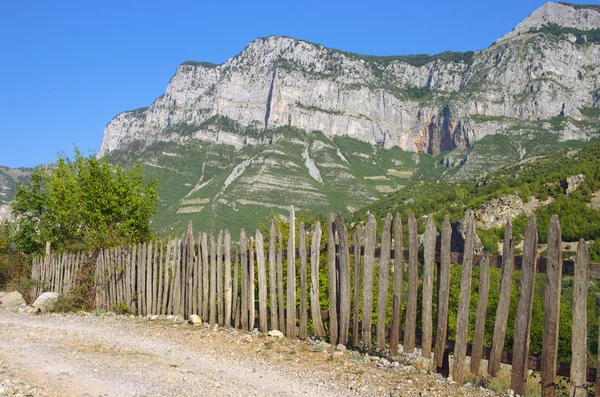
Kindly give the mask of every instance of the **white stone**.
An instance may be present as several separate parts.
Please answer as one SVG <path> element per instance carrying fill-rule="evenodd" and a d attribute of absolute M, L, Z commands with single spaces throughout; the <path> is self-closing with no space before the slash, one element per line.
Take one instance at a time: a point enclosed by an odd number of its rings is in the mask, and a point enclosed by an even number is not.
<path fill-rule="evenodd" d="M 17 310 L 21 305 L 25 305 L 26 303 L 21 294 L 17 291 L 13 291 L 8 293 L 1 298 L 0 299 L 0 308 L 11 310 Z"/>
<path fill-rule="evenodd" d="M 280 339 L 284 337 L 284 335 L 281 331 L 277 330 L 272 330 L 268 332 L 268 336 L 274 337 Z"/>
<path fill-rule="evenodd" d="M 198 326 L 202 325 L 202 320 L 198 315 L 194 314 L 189 317 L 188 321 L 191 325 Z"/>
<path fill-rule="evenodd" d="M 35 301 L 33 305 L 34 308 L 39 309 L 43 313 L 45 313 L 54 310 L 58 302 L 59 294 L 55 292 L 45 292 L 39 296 Z"/>

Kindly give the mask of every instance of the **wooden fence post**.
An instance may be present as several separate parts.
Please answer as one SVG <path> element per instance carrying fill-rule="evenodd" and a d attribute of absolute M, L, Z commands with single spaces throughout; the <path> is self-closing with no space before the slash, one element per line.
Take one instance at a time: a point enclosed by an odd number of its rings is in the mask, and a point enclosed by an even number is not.
<path fill-rule="evenodd" d="M 335 222 L 333 213 L 330 213 L 328 220 L 328 276 L 329 298 L 329 323 L 330 341 L 332 345 L 337 345 L 338 341 L 338 333 L 337 302 L 337 277 L 335 245 Z"/>
<path fill-rule="evenodd" d="M 353 318 L 353 330 L 352 332 L 353 336 L 352 347 L 357 347 L 359 340 L 359 314 L 361 274 L 361 227 L 357 225 L 354 236 L 354 285 Z"/>
<path fill-rule="evenodd" d="M 240 251 L 241 281 L 241 327 L 243 330 L 247 330 L 249 321 L 248 320 L 248 276 L 248 246 L 246 234 L 243 228 L 240 235 Z"/>
<path fill-rule="evenodd" d="M 526 391 L 525 384 L 527 380 L 527 367 L 529 352 L 529 348 L 535 281 L 537 257 L 537 248 L 538 238 L 535 217 L 531 216 L 525 232 L 523 251 L 523 261 L 521 271 L 521 276 L 519 298 L 516 314 L 513 348 L 512 373 L 511 378 L 511 388 L 516 394 L 524 396 Z"/>
<path fill-rule="evenodd" d="M 426 359 L 431 359 L 432 339 L 432 315 L 433 293 L 433 279 L 436 242 L 436 228 L 432 215 L 429 215 L 424 238 L 424 262 L 423 285 L 422 314 L 422 354 Z"/>
<path fill-rule="evenodd" d="M 315 331 L 315 336 L 322 339 L 326 336 L 321 316 L 321 311 L 319 295 L 320 288 L 319 279 L 320 242 L 322 233 L 321 230 L 321 225 L 319 221 L 317 221 L 313 234 L 311 246 L 311 289 L 310 293 L 311 297 L 311 315 Z"/>
<path fill-rule="evenodd" d="M 363 287 L 362 334 L 362 341 L 365 348 L 371 347 L 371 329 L 373 298 L 373 275 L 375 260 L 376 221 L 374 215 L 370 214 L 367 221 L 365 229 L 364 273 Z"/>
<path fill-rule="evenodd" d="M 472 375 L 478 375 L 483 351 L 483 344 L 487 306 L 489 295 L 489 283 L 490 279 L 489 264 L 489 259 L 485 255 L 480 264 L 480 273 L 477 310 L 476 315 L 476 320 L 470 364 L 470 370 Z"/>
<path fill-rule="evenodd" d="M 234 328 L 240 328 L 240 317 L 238 314 L 240 311 L 239 304 L 239 291 L 238 286 L 240 274 L 239 276 L 239 268 L 238 257 L 237 253 L 234 253 L 234 264 L 233 262 L 234 269 L 233 282 L 232 311 L 232 315 L 234 318 Z"/>
<path fill-rule="evenodd" d="M 382 233 L 381 247 L 379 265 L 378 301 L 377 308 L 377 329 L 376 344 L 377 348 L 382 349 L 386 348 L 386 326 L 387 300 L 389 289 L 389 272 L 391 241 L 391 231 L 392 215 L 388 213 L 384 221 Z"/>
<path fill-rule="evenodd" d="M 202 319 L 205 323 L 209 318 L 209 265 L 208 236 L 204 231 L 201 237 L 202 265 Z"/>
<path fill-rule="evenodd" d="M 213 230 L 210 230 L 209 236 L 210 246 L 210 272 L 209 279 L 210 277 L 209 302 L 209 324 L 212 328 L 216 323 L 216 261 L 216 248 L 214 235 Z"/>
<path fill-rule="evenodd" d="M 217 241 L 217 257 L 216 278 L 217 300 L 217 321 L 220 326 L 224 326 L 224 322 L 223 289 L 223 266 L 222 262 L 223 254 L 223 232 L 224 231 L 220 230 Z"/>
<path fill-rule="evenodd" d="M 409 253 L 408 276 L 408 292 L 406 314 L 406 320 L 404 340 L 404 352 L 410 354 L 414 352 L 415 345 L 416 331 L 417 300 L 418 282 L 418 256 L 417 225 L 414 213 L 410 213 L 408 222 L 409 234 Z"/>
<path fill-rule="evenodd" d="M 225 327 L 229 328 L 231 327 L 232 309 L 232 286 L 231 263 L 231 237 L 230 232 L 226 228 L 224 238 L 225 264 L 225 300 L 224 323 Z"/>
<path fill-rule="evenodd" d="M 303 340 L 307 338 L 307 325 L 308 321 L 307 306 L 307 261 L 306 238 L 306 233 L 304 224 L 302 221 L 299 226 L 298 236 L 299 244 L 300 274 L 300 316 L 299 338 Z"/>
<path fill-rule="evenodd" d="M 267 310 L 267 285 L 265 261 L 264 248 L 264 240 L 261 232 L 257 228 L 256 233 L 256 249 L 257 257 L 258 277 L 259 299 L 259 326 L 262 333 L 268 333 L 267 320 L 268 315 Z"/>
<path fill-rule="evenodd" d="M 348 341 L 348 337 L 350 320 L 350 302 L 351 286 L 350 263 L 350 250 L 348 238 L 348 234 L 344 219 L 340 212 L 337 217 L 336 226 L 339 242 L 339 322 L 338 343 L 346 345 Z"/>
<path fill-rule="evenodd" d="M 278 294 L 279 316 L 279 321 L 280 331 L 285 334 L 285 325 L 286 321 L 285 314 L 284 298 L 283 275 L 283 242 L 281 230 L 278 230 L 277 236 L 278 238 L 277 261 L 277 272 Z"/>
<path fill-rule="evenodd" d="M 542 397 L 552 397 L 555 393 L 554 379 L 556 374 L 558 343 L 558 335 L 560 316 L 560 301 L 562 278 L 562 262 L 561 243 L 562 239 L 559 219 L 556 215 L 551 218 L 548 230 L 548 234 L 546 278 L 544 290 L 544 332 L 542 345 L 541 370 L 541 393 Z"/>
<path fill-rule="evenodd" d="M 587 322 L 588 275 L 589 261 L 590 256 L 587 245 L 585 240 L 581 239 L 578 245 L 577 255 L 575 263 L 575 268 L 573 298 L 573 307 L 572 352 L 572 356 L 570 372 L 570 389 L 569 396 L 579 397 L 583 397 L 587 396 L 586 385 Z"/>
<path fill-rule="evenodd" d="M 269 289 L 270 303 L 269 307 L 270 311 L 270 323 L 271 329 L 278 330 L 279 324 L 277 306 L 277 288 L 276 261 L 276 236 L 275 221 L 273 218 L 271 221 L 269 236 Z"/>
<path fill-rule="evenodd" d="M 402 226 L 400 214 L 396 214 L 394 225 L 394 269 L 393 290 L 392 313 L 392 318 L 390 338 L 390 351 L 392 356 L 398 356 L 398 349 L 400 333 L 400 323 L 402 303 L 403 266 Z"/>
<path fill-rule="evenodd" d="M 290 207 L 289 224 L 288 249 L 287 254 L 287 311 L 286 336 L 290 338 L 296 338 L 296 281 L 295 258 L 295 214 L 293 206 Z"/>
<path fill-rule="evenodd" d="M 248 260 L 248 308 L 249 312 L 248 317 L 249 321 L 248 326 L 248 331 L 253 331 L 254 329 L 256 317 L 255 302 L 255 275 L 254 250 L 255 248 L 254 239 L 251 235 L 248 240 L 249 249 Z"/>
<path fill-rule="evenodd" d="M 453 380 L 459 382 L 463 380 L 466 357 L 469 307 L 471 294 L 472 264 L 473 260 L 473 252 L 475 228 L 474 223 L 473 216 L 470 215 L 467 223 L 467 227 L 465 239 L 461 284 L 459 299 L 459 306 L 457 315 L 456 338 L 454 353 L 455 358 L 453 376 Z"/>
<path fill-rule="evenodd" d="M 492 344 L 488 366 L 488 373 L 492 376 L 497 376 L 500 368 L 501 355 L 503 351 L 510 308 L 510 300 L 512 285 L 512 279 L 514 268 L 514 240 L 512 236 L 512 225 L 509 217 L 506 224 L 504 236 L 504 242 L 502 260 L 502 270 L 500 296 L 496 313 L 495 323 Z"/>

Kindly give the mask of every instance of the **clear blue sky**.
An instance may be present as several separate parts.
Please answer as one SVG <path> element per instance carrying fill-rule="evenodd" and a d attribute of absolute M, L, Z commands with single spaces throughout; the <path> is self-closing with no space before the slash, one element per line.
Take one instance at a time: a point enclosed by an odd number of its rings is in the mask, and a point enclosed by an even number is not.
<path fill-rule="evenodd" d="M 104 1 L 21 0 L 0 2 L 0 166 L 31 166 L 54 161 L 59 152 L 71 153 L 74 145 L 85 152 L 97 152 L 102 139 L 104 126 L 120 112 L 150 105 L 165 89 L 177 66 L 187 60 L 221 63 L 238 53 L 254 38 L 272 35 L 286 35 L 353 52 L 378 55 L 395 55 L 419 53 L 436 53 L 447 50 L 462 51 L 483 49 L 506 33 L 544 2 L 536 0 L 477 1 L 473 0 L 393 1 L 319 1 L 307 0 L 295 2 L 251 1 Z"/>

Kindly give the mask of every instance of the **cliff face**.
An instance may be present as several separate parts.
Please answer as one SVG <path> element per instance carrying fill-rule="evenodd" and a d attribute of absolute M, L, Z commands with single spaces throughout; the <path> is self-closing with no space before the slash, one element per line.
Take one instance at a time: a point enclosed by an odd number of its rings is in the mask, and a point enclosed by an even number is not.
<path fill-rule="evenodd" d="M 486 135 L 514 131 L 522 120 L 544 122 L 560 115 L 573 120 L 557 132 L 564 139 L 586 139 L 592 130 L 580 110 L 599 106 L 600 46 L 594 43 L 578 44 L 571 35 L 532 34 L 530 30 L 551 23 L 584 30 L 600 28 L 600 13 L 593 9 L 548 3 L 534 13 L 493 46 L 473 54 L 434 56 L 429 61 L 415 57 L 370 57 L 347 53 L 287 37 L 271 37 L 254 40 L 239 54 L 221 65 L 187 62 L 179 66 L 165 93 L 148 108 L 120 114 L 107 125 L 99 156 L 130 146 L 145 147 L 156 141 L 172 141 L 183 138 L 164 132 L 170 127 L 183 123 L 193 127 L 190 138 L 219 142 L 220 128 L 205 129 L 201 124 L 215 116 L 224 116 L 244 126 L 259 130 L 288 125 L 308 132 L 318 130 L 329 136 L 349 136 L 373 144 L 435 154 L 443 150 L 469 146 Z M 244 140 L 235 136 L 226 136 L 225 143 Z"/>

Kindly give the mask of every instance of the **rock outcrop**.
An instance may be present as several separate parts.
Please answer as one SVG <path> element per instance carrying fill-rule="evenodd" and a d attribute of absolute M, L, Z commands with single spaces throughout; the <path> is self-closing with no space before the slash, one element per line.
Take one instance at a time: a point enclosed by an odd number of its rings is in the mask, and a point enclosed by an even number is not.
<path fill-rule="evenodd" d="M 558 117 L 580 121 L 586 117 L 581 110 L 599 106 L 600 45 L 593 43 L 579 44 L 567 35 L 528 34 L 531 28 L 550 23 L 581 29 L 600 28 L 600 13 L 595 9 L 548 3 L 533 14 L 493 46 L 476 53 L 445 54 L 429 57 L 371 57 L 348 53 L 288 37 L 271 37 L 254 40 L 239 54 L 221 65 L 191 62 L 180 65 L 165 91 L 150 107 L 120 114 L 107 125 L 99 156 L 103 156 L 115 150 L 143 148 L 160 141 L 181 142 L 192 139 L 237 145 L 252 143 L 269 143 L 272 137 L 260 135 L 262 130 L 291 125 L 307 132 L 319 130 L 330 136 L 347 136 L 387 147 L 399 147 L 408 151 L 434 153 L 459 147 L 468 147 L 488 134 L 517 133 L 522 121 L 540 123 L 535 127 L 555 132 L 563 139 L 587 139 L 595 129 L 586 123 L 566 123 L 557 130 L 551 120 Z M 255 131 L 254 136 L 241 133 L 241 129 Z M 230 120 L 238 126 L 232 130 Z"/>

